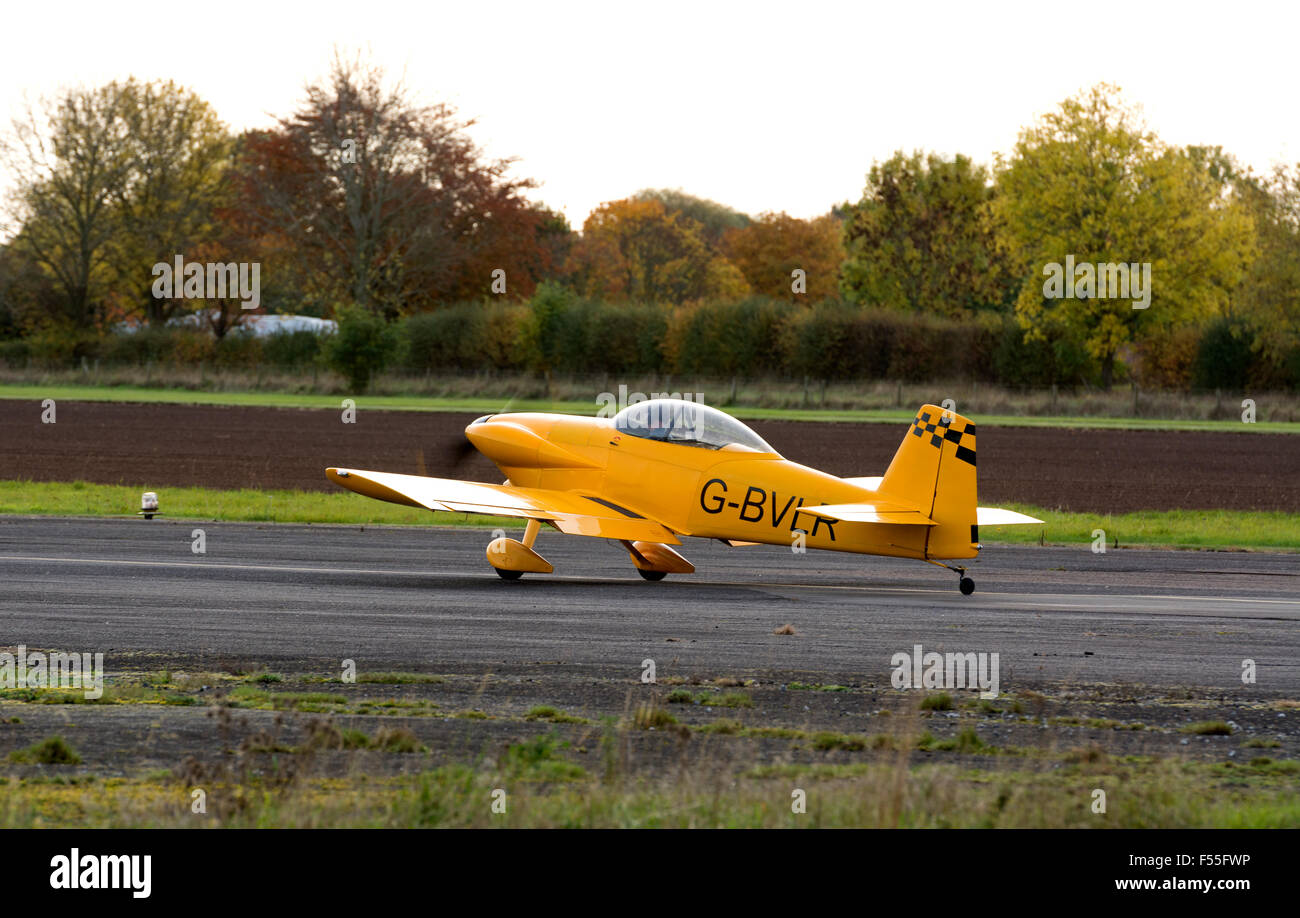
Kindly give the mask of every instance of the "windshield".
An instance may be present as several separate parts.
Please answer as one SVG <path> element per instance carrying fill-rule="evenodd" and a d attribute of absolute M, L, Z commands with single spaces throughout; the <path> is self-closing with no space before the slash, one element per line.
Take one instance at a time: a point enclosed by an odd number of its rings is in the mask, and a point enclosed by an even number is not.
<path fill-rule="evenodd" d="M 627 406 L 614 417 L 613 422 L 619 432 L 642 438 L 651 439 L 710 449 L 718 449 L 735 444 L 760 452 L 774 453 L 773 448 L 743 423 L 718 410 L 702 404 L 676 399 L 654 399 Z"/>

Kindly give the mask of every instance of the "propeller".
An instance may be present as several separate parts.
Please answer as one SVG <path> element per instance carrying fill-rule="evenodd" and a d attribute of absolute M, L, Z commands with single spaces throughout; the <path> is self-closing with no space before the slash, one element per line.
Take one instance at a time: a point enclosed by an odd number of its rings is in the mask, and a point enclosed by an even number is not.
<path fill-rule="evenodd" d="M 470 457 L 476 454 L 476 450 L 467 438 L 463 438 L 446 445 L 442 451 L 443 466 L 453 471 L 458 470 Z"/>
<path fill-rule="evenodd" d="M 477 450 L 468 439 L 463 436 L 444 445 L 438 452 L 441 459 L 441 467 L 453 473 L 457 472 L 470 458 L 477 454 Z M 512 396 L 498 411 L 491 413 L 497 415 L 507 413 L 515 400 Z M 418 458 L 419 474 L 426 475 L 424 453 L 421 449 Z"/>

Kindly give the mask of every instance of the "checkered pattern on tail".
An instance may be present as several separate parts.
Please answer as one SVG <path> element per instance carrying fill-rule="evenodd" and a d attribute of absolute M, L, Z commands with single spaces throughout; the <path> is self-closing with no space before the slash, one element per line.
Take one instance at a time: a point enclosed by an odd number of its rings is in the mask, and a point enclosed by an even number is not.
<path fill-rule="evenodd" d="M 976 465 L 975 440 L 975 424 L 967 421 L 959 416 L 942 413 L 932 417 L 932 411 L 922 410 L 914 419 L 911 432 L 913 436 L 921 438 L 935 448 L 940 448 L 945 440 L 957 445 L 955 457 L 973 466 Z"/>

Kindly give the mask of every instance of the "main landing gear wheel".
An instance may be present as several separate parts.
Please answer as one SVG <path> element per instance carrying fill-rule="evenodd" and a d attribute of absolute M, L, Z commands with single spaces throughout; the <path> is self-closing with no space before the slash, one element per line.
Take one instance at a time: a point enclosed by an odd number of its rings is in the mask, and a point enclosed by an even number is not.
<path fill-rule="evenodd" d="M 964 576 L 959 579 L 959 586 L 960 592 L 964 595 L 970 595 L 974 592 L 975 586 L 973 579 Z"/>
<path fill-rule="evenodd" d="M 662 571 L 647 570 L 640 568 L 636 568 L 641 577 L 648 581 L 656 582 L 666 578 L 666 572 Z"/>
<path fill-rule="evenodd" d="M 503 579 L 510 581 L 519 580 L 523 575 L 522 571 L 505 570 L 500 568 L 494 568 L 497 574 Z"/>

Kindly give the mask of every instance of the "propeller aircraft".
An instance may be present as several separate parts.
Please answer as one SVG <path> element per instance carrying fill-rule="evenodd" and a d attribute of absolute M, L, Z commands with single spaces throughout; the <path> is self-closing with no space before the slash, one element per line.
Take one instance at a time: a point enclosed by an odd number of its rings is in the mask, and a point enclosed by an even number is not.
<path fill-rule="evenodd" d="M 534 548 L 542 523 L 563 533 L 620 541 L 641 577 L 652 581 L 696 571 L 694 565 L 674 549 L 684 537 L 716 539 L 734 546 L 802 542 L 807 548 L 916 559 L 957 572 L 960 592 L 969 596 L 975 587 L 964 566 L 947 563 L 976 557 L 980 550 L 978 526 L 1042 522 L 1014 511 L 976 506 L 976 425 L 957 413 L 927 404 L 918 410 L 888 468 L 881 477 L 842 478 L 787 460 L 746 425 L 716 408 L 685 400 L 660 398 L 630 404 L 611 418 L 541 413 L 511 413 L 482 416 L 465 429 L 468 442 L 498 466 L 507 481 L 496 484 L 332 467 L 325 472 L 330 482 L 368 497 L 431 510 L 522 518 L 527 521 L 522 540 L 499 537 L 487 546 L 487 560 L 500 576 L 512 581 L 527 573 L 552 573 L 554 568 Z"/>

